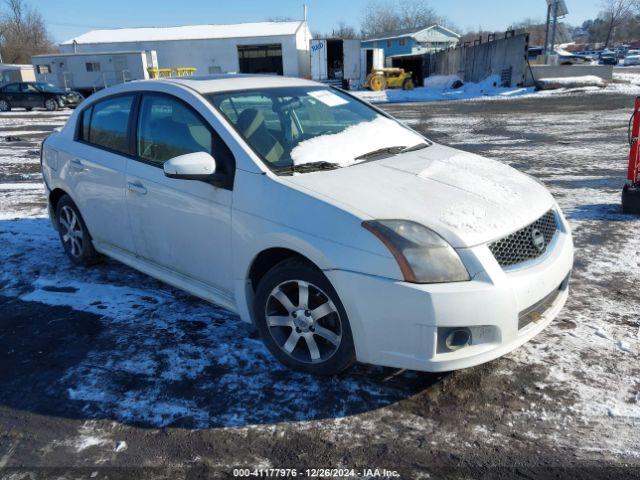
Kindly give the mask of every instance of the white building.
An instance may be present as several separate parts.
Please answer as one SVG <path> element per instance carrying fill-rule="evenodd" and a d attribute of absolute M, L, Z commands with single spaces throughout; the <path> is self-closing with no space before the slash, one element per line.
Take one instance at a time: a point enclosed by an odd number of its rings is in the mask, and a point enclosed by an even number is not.
<path fill-rule="evenodd" d="M 32 56 L 32 61 L 37 80 L 43 82 L 52 83 L 60 88 L 80 91 L 85 94 L 120 83 L 129 81 L 149 78 L 148 68 L 157 68 L 156 52 L 152 51 L 114 51 L 110 52 L 78 53 L 58 53 Z"/>
<path fill-rule="evenodd" d="M 84 53 L 130 51 L 156 51 L 159 68 L 195 67 L 199 75 L 236 72 L 245 73 L 275 73 L 287 76 L 309 77 L 310 73 L 309 47 L 311 34 L 306 21 L 287 22 L 265 22 L 228 25 L 206 25 L 142 28 L 128 28 L 105 30 L 94 30 L 64 42 L 60 45 L 61 53 Z"/>

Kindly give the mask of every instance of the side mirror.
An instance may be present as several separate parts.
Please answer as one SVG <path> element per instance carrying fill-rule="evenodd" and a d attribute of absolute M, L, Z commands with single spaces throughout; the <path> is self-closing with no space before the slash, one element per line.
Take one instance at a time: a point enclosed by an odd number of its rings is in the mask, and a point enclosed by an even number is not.
<path fill-rule="evenodd" d="M 203 152 L 195 152 L 175 157 L 163 163 L 164 175 L 170 178 L 189 180 L 193 180 L 210 181 L 215 179 L 219 175 L 216 175 L 216 164 L 215 160 L 209 153 Z"/>

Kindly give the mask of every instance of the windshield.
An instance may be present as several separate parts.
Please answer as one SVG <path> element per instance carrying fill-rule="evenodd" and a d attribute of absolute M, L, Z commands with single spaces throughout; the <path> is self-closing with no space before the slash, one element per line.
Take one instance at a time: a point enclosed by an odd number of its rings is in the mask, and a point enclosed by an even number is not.
<path fill-rule="evenodd" d="M 269 168 L 279 173 L 306 172 L 321 169 L 333 169 L 373 160 L 428 146 L 427 141 L 421 136 L 395 121 L 384 116 L 368 106 L 339 91 L 321 87 L 289 87 L 217 93 L 207 96 L 213 105 L 225 116 Z"/>
<path fill-rule="evenodd" d="M 60 89 L 49 83 L 39 82 L 35 84 L 38 89 L 43 92 L 46 92 L 55 93 L 60 91 Z"/>

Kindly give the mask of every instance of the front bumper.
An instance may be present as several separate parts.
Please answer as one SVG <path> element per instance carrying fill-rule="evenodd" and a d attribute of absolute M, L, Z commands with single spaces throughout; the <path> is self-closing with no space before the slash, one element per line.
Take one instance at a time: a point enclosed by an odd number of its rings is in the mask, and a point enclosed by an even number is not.
<path fill-rule="evenodd" d="M 486 245 L 466 250 L 460 254 L 482 265 L 481 271 L 470 282 L 427 285 L 419 285 L 351 272 L 336 270 L 325 272 L 339 293 L 349 317 L 358 360 L 367 363 L 405 369 L 438 372 L 466 368 L 490 361 L 511 351 L 534 337 L 558 316 L 568 297 L 568 280 L 573 264 L 573 242 L 566 222 L 562 219 L 563 227 L 542 259 L 518 269 L 506 271 L 500 267 Z M 456 351 L 443 353 L 438 347 L 438 329 L 444 330 L 453 327 L 469 328 L 472 333 L 471 345 Z M 533 307 L 542 305 L 543 311 L 535 311 L 535 318 L 525 321 L 521 318 Z"/>
<path fill-rule="evenodd" d="M 57 101 L 60 107 L 71 107 L 75 108 L 85 99 L 81 96 L 77 95 L 75 96 L 68 95 L 63 97 L 58 97 Z"/>

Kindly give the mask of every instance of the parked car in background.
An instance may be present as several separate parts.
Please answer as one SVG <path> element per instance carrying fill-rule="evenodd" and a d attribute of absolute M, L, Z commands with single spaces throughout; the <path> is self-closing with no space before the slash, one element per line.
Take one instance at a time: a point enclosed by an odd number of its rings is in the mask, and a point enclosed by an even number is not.
<path fill-rule="evenodd" d="M 326 375 L 339 372 L 357 360 L 372 364 L 426 371 L 446 371 L 478 365 L 508 353 L 537 335 L 556 318 L 566 301 L 573 262 L 573 245 L 569 225 L 551 194 L 540 182 L 502 163 L 434 143 L 378 109 L 342 91 L 305 79 L 265 76 L 221 75 L 210 77 L 137 81 L 102 90 L 83 102 L 61 131 L 51 134 L 42 144 L 42 168 L 51 217 L 69 260 L 80 266 L 92 265 L 101 253 L 204 299 L 230 309 L 255 326 L 267 347 L 284 365 L 309 373 Z"/>
<path fill-rule="evenodd" d="M 624 59 L 623 64 L 625 66 L 635 66 L 640 65 L 640 55 L 635 54 L 637 55 L 629 55 Z"/>
<path fill-rule="evenodd" d="M 599 58 L 599 54 L 600 52 L 593 50 L 587 50 L 589 51 L 584 51 L 576 52 L 577 55 L 583 56 L 587 57 L 593 61 L 594 60 L 598 60 Z"/>
<path fill-rule="evenodd" d="M 6 112 L 10 111 L 14 108 L 23 108 L 30 110 L 37 108 L 44 108 L 49 111 L 54 111 L 64 107 L 75 108 L 84 98 L 80 93 L 71 91 L 64 91 L 48 83 L 38 82 L 19 82 L 5 85 L 0 88 L 0 112 Z"/>
<path fill-rule="evenodd" d="M 618 60 L 615 54 L 613 53 L 605 53 L 607 54 L 602 54 L 601 53 L 600 58 L 598 63 L 601 65 L 614 65 L 614 66 L 618 64 Z"/>

